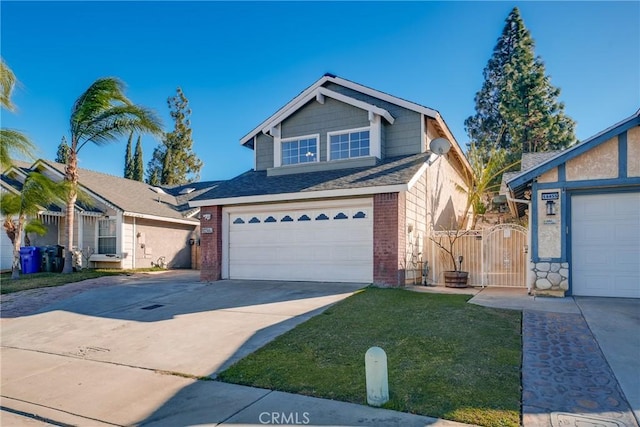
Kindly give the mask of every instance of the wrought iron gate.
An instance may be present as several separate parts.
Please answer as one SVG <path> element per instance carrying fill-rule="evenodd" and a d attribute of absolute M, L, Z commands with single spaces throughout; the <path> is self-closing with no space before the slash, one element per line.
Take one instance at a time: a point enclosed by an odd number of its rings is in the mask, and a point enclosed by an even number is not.
<path fill-rule="evenodd" d="M 525 287 L 528 255 L 527 229 L 521 226 L 513 224 L 500 224 L 489 229 L 478 231 L 471 231 L 458 239 L 454 247 L 456 256 L 462 255 L 464 260 L 462 270 L 469 272 L 469 285 L 482 286 Z M 430 283 L 443 283 L 442 272 L 452 269 L 449 265 L 450 261 L 442 257 L 442 251 L 431 241 L 428 261 L 430 266 L 429 279 Z M 436 232 L 433 236 L 446 235 L 446 232 Z"/>

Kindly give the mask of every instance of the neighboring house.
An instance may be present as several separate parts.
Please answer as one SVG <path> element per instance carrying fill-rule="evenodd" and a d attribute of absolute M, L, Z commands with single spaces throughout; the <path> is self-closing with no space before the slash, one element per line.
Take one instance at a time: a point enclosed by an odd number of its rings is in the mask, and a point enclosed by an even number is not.
<path fill-rule="evenodd" d="M 28 172 L 29 164 L 25 162 L 14 160 L 12 170 L 14 171 L 12 175 L 13 177 L 17 174 L 23 178 L 21 179 L 15 179 L 6 175 L 2 175 L 0 182 L 0 194 L 7 192 L 18 193 L 20 190 L 25 177 Z M 13 257 L 13 245 L 4 229 L 0 229 L 0 271 L 10 270 L 12 265 Z M 0 224 L 4 222 L 5 217 L 0 215 Z"/>
<path fill-rule="evenodd" d="M 223 279 L 274 279 L 279 280 L 364 282 L 395 286 L 402 285 L 420 266 L 424 244 L 431 230 L 449 227 L 463 212 L 467 195 L 456 188 L 465 186 L 464 178 L 470 171 L 470 166 L 446 124 L 437 111 L 332 75 L 327 74 L 306 89 L 241 139 L 241 144 L 254 151 L 254 169 L 222 183 L 215 188 L 192 199 L 189 205 L 201 208 L 202 254 L 201 279 L 205 281 Z M 439 158 L 428 151 L 429 142 L 438 137 L 445 137 L 453 145 L 449 153 Z"/>
<path fill-rule="evenodd" d="M 510 206 L 513 213 L 523 217 L 527 208 L 530 214 L 532 270 L 529 284 L 536 292 L 564 295 L 623 297 L 640 298 L 640 110 L 635 114 L 575 146 L 560 152 L 542 154 L 545 158 L 530 158 L 536 166 L 525 165 L 524 170 L 504 178 L 510 195 Z M 512 199 L 528 201 L 528 203 L 518 202 Z"/>
<path fill-rule="evenodd" d="M 150 267 L 163 259 L 169 268 L 192 268 L 197 266 L 197 246 L 199 242 L 199 209 L 187 205 L 190 199 L 214 187 L 218 182 L 201 182 L 169 187 L 154 187 L 145 183 L 79 168 L 80 189 L 91 199 L 90 203 L 76 202 L 74 232 L 74 250 L 82 251 L 84 266 L 104 268 L 141 268 Z M 8 169 L 2 176 L 3 191 L 20 191 L 21 184 L 29 172 L 33 170 L 41 172 L 55 181 L 61 181 L 64 177 L 64 165 L 50 161 L 38 160 L 31 166 L 19 165 Z M 64 245 L 65 206 L 57 206 L 43 207 L 39 217 L 49 229 L 45 236 L 29 235 L 31 246 Z M 3 244 L 2 269 L 10 268 L 11 264 L 5 265 L 4 248 Z M 3 240 L 7 236 L 3 231 Z"/>

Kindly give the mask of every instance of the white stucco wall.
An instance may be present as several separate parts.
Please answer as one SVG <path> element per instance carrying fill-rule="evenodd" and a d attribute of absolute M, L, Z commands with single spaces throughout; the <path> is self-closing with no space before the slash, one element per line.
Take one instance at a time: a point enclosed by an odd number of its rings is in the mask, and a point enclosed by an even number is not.
<path fill-rule="evenodd" d="M 428 229 L 427 224 L 427 172 L 424 172 L 406 195 L 405 209 L 406 227 L 405 233 L 406 233 L 406 280 L 409 284 L 421 276 L 420 272 L 415 270 L 421 270 L 421 261 L 427 257 L 424 251 L 424 243 L 427 236 Z"/>
<path fill-rule="evenodd" d="M 616 136 L 575 158 L 571 159 L 566 162 L 566 181 L 589 180 L 615 178 L 619 176 L 618 159 L 618 137 Z"/>
<path fill-rule="evenodd" d="M 467 199 L 467 193 L 459 190 L 457 186 L 466 188 L 464 181 L 456 168 L 454 168 L 445 156 L 452 156 L 449 154 L 440 158 L 427 168 L 427 226 L 429 230 L 437 230 L 449 229 L 454 226 L 463 213 Z"/>
<path fill-rule="evenodd" d="M 561 249 L 562 205 L 560 198 L 553 201 L 555 205 L 555 215 L 550 216 L 546 214 L 547 205 L 547 201 L 542 199 L 542 195 L 548 193 L 555 193 L 562 194 L 560 189 L 548 189 L 538 192 L 538 204 L 537 208 L 538 228 L 538 258 L 560 258 L 562 251 Z"/>

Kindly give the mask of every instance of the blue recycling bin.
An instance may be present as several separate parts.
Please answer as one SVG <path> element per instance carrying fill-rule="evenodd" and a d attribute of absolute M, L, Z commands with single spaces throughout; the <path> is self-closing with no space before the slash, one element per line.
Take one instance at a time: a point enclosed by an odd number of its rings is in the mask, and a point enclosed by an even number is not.
<path fill-rule="evenodd" d="M 31 246 L 26 247 L 20 247 L 20 253 L 21 269 L 23 274 L 30 274 L 39 272 L 42 261 L 40 249 L 37 247 Z"/>

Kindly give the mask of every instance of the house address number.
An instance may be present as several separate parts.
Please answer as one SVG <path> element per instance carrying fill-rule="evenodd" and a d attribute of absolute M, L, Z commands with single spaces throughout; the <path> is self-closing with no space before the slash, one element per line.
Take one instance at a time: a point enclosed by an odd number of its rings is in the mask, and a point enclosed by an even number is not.
<path fill-rule="evenodd" d="M 212 234 L 213 232 L 213 228 L 211 227 L 203 227 L 201 230 L 202 233 L 205 234 Z"/>
<path fill-rule="evenodd" d="M 546 193 L 542 193 L 541 195 L 541 199 L 544 200 L 558 200 L 559 198 L 559 192 L 550 192 Z"/>

